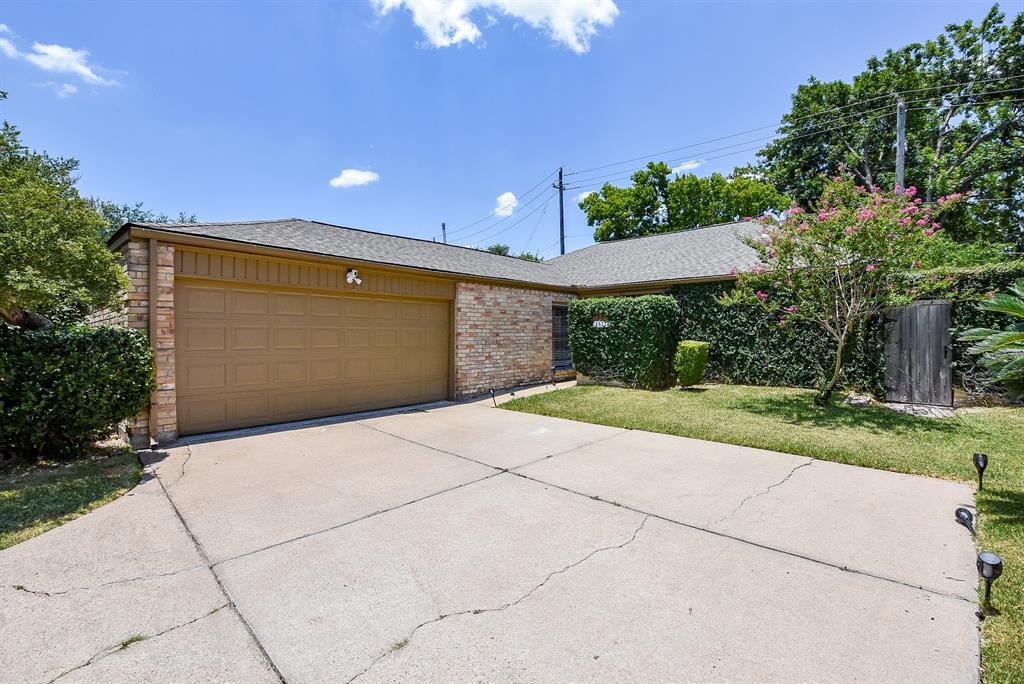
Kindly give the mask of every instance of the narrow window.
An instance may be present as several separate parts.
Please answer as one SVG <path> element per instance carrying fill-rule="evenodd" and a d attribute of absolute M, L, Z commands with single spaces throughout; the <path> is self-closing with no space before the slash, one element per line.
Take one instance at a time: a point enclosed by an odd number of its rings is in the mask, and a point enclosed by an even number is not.
<path fill-rule="evenodd" d="M 553 366 L 557 369 L 572 369 L 572 360 L 569 347 L 567 312 L 568 307 L 563 304 L 554 304 L 552 308 L 552 350 Z"/>

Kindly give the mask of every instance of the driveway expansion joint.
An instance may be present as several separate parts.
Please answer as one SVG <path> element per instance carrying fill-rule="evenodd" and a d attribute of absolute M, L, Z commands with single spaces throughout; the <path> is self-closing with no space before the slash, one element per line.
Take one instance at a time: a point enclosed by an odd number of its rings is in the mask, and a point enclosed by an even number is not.
<path fill-rule="evenodd" d="M 619 544 L 598 548 L 576 561 L 550 573 L 538 584 L 521 596 L 498 607 L 471 609 L 447 613 L 423 622 L 414 627 L 406 636 L 395 643 L 371 662 L 366 668 L 347 680 L 347 684 L 353 682 L 366 674 L 375 666 L 389 655 L 405 647 L 420 629 L 436 623 L 448 618 L 469 615 L 478 615 L 487 613 L 500 612 L 515 606 L 523 601 L 542 588 L 554 577 L 565 573 L 584 563 L 599 553 L 623 548 L 635 541 L 640 532 L 644 527 L 651 516 L 645 515 L 638 526 L 627 540 Z"/>
<path fill-rule="evenodd" d="M 360 422 L 357 425 L 394 438 L 398 439 L 407 443 L 422 447 L 427 449 L 462 459 L 502 472 L 502 468 L 463 455 L 413 440 L 387 431 L 377 427 Z"/>
<path fill-rule="evenodd" d="M 196 550 L 202 559 L 221 593 L 228 602 L 224 605 L 230 608 L 238 618 L 261 654 L 274 673 L 282 684 L 286 681 L 276 664 L 272 659 L 250 624 L 234 602 L 216 571 L 208 555 L 188 525 L 183 516 L 171 497 L 166 486 L 157 473 L 156 478 L 167 500 L 183 529 L 190 539 Z"/>
<path fill-rule="evenodd" d="M 715 536 L 828 567 L 838 570 L 925 592 L 934 596 L 962 601 L 977 606 L 977 599 L 913 584 L 867 571 L 841 565 L 793 551 L 778 548 L 713 529 L 682 521 L 614 501 L 610 501 L 605 499 L 514 471 L 509 474 L 543 485 L 552 487 L 605 504 L 614 506 L 676 525 Z"/>

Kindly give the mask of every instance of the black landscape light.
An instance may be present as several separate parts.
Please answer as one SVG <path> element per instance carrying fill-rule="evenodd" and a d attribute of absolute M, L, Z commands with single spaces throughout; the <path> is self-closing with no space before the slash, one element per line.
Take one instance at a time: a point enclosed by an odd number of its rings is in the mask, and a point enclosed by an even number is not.
<path fill-rule="evenodd" d="M 1003 562 L 1000 556 L 990 551 L 984 551 L 978 555 L 977 562 L 977 567 L 979 574 L 985 582 L 985 594 L 984 600 L 987 605 L 990 600 L 991 584 L 1001 575 L 1003 568 Z"/>
<path fill-rule="evenodd" d="M 988 464 L 988 459 L 987 454 L 979 452 L 974 452 L 973 461 L 978 473 L 979 485 L 979 491 L 983 490 L 983 478 L 984 472 Z"/>
<path fill-rule="evenodd" d="M 955 517 L 957 522 L 967 528 L 973 536 L 975 534 L 974 523 L 974 516 L 967 508 L 960 507 L 955 510 Z"/>
<path fill-rule="evenodd" d="M 490 387 L 490 393 L 494 407 L 497 407 L 494 389 Z"/>

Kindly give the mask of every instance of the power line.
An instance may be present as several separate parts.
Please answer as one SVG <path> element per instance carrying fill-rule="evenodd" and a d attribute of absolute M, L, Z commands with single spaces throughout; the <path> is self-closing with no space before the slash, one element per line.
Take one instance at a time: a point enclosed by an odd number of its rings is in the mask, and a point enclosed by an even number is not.
<path fill-rule="evenodd" d="M 527 191 L 519 195 L 515 195 L 517 209 L 519 206 L 519 201 L 527 196 L 542 185 L 546 183 L 558 170 L 553 170 L 539 181 Z M 497 209 L 484 217 L 455 229 L 448 231 L 450 235 L 457 233 L 483 222 L 495 216 Z M 506 207 L 500 207 L 498 209 L 502 209 Z M 513 208 L 513 213 L 517 210 Z"/>
<path fill-rule="evenodd" d="M 479 239 L 479 241 L 488 241 L 510 230 L 524 221 L 532 215 L 546 206 L 547 202 L 543 204 L 539 205 L 523 216 L 519 220 L 488 236 Z M 550 196 L 549 201 L 553 198 Z"/>
<path fill-rule="evenodd" d="M 910 89 L 860 100 L 836 107 L 795 118 L 788 121 L 782 121 L 715 138 L 629 159 L 566 173 L 567 176 L 572 176 L 643 160 L 695 147 L 741 136 L 771 128 L 794 124 L 805 119 L 816 117 L 887 98 L 891 98 L 899 95 L 930 90 L 1013 79 L 1018 76 L 1006 76 L 980 80 L 931 86 L 915 89 Z M 947 95 L 952 93 L 944 93 L 938 96 L 933 96 L 917 101 L 926 101 Z M 1001 91 L 991 91 L 977 95 L 987 95 L 996 94 Z M 974 95 L 963 95 L 960 97 L 970 97 Z M 861 112 L 858 116 L 870 112 Z"/>
<path fill-rule="evenodd" d="M 544 204 L 539 217 L 529 235 L 528 238 L 521 251 L 526 252 L 546 212 L 546 210 L 554 196 L 553 194 Z"/>
<path fill-rule="evenodd" d="M 755 142 L 759 142 L 781 137 L 786 137 L 791 140 L 795 140 L 850 128 L 855 122 L 825 129 L 813 130 L 796 135 L 778 134 L 751 139 L 730 145 L 702 151 L 696 154 L 702 154 L 730 149 Z M 638 167 L 626 171 L 622 170 L 578 180 L 574 189 L 584 188 L 596 181 L 606 178 L 611 179 L 607 181 L 628 179 L 637 171 L 642 170 L 647 167 Z M 837 120 L 839 121 L 851 119 L 862 120 L 863 115 L 887 109 L 894 108 L 892 112 L 869 118 L 868 122 L 876 121 L 896 114 L 895 105 L 889 105 L 853 115 Z M 701 161 L 708 161 L 736 154 L 761 149 L 760 145 L 754 147 L 741 149 L 725 154 L 706 158 Z M 1024 98 L 998 100 L 999 104 L 1023 102 Z M 907 108 L 907 112 L 930 111 L 931 107 Z M 671 164 L 685 160 L 685 156 L 666 161 Z M 1001 92 L 1024 92 L 1024 88 L 1016 88 Z M 907 104 L 924 102 L 928 99 L 908 101 Z"/>
<path fill-rule="evenodd" d="M 465 240 L 486 232 L 494 228 L 500 224 L 518 215 L 529 206 L 546 195 L 542 193 L 536 195 L 527 202 L 517 205 L 516 209 L 507 215 L 491 224 L 487 225 L 480 229 L 463 236 L 459 239 Z"/>

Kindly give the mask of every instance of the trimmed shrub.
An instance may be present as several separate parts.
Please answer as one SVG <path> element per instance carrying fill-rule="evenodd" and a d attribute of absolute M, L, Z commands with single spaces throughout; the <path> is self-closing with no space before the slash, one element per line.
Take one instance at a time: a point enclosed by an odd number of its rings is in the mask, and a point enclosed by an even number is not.
<path fill-rule="evenodd" d="M 699 384 L 703 381 L 704 374 L 707 363 L 709 345 L 706 341 L 682 340 L 678 344 L 675 356 L 675 367 L 677 384 L 682 387 L 687 387 Z"/>
<path fill-rule="evenodd" d="M 47 457 L 75 457 L 95 441 L 110 434 L 119 422 L 137 414 L 147 406 L 154 384 L 153 354 L 143 333 L 125 328 L 80 326 L 33 331 L 25 331 L 0 324 L 0 445 L 0 455 L 31 460 Z"/>
<path fill-rule="evenodd" d="M 659 389 L 672 386 L 674 378 L 672 359 L 677 333 L 679 309 L 675 299 L 665 295 L 650 295 L 638 297 L 610 297 L 572 300 L 568 308 L 569 343 L 576 369 L 597 382 L 620 382 L 628 386 L 649 389 Z"/>

